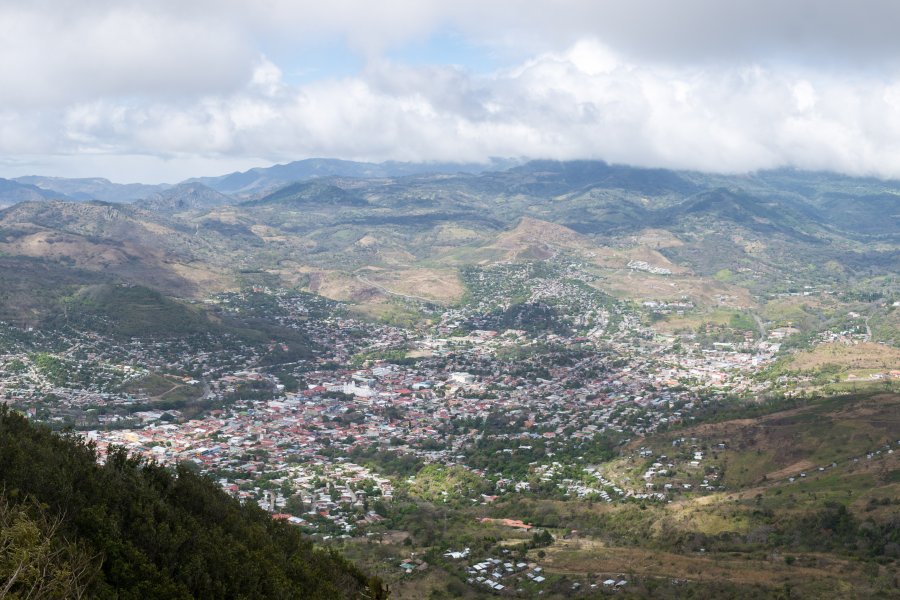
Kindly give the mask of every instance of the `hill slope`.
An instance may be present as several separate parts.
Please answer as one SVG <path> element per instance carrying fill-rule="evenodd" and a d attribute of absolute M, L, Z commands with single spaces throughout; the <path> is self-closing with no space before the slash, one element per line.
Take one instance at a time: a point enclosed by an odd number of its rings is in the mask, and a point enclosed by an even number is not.
<path fill-rule="evenodd" d="M 94 450 L 76 438 L 55 435 L 43 427 L 34 426 L 4 407 L 0 411 L 0 515 L 17 529 L 4 529 L 5 545 L 0 548 L 0 579 L 11 583 L 13 593 L 23 593 L 43 577 L 30 569 L 42 567 L 40 550 L 48 546 L 59 549 L 50 562 L 60 581 L 55 594 L 48 590 L 43 597 L 140 598 L 386 598 L 378 579 L 368 580 L 364 574 L 338 555 L 317 549 L 292 527 L 278 522 L 254 505 L 242 505 L 222 492 L 210 481 L 182 467 L 175 474 L 158 465 L 148 464 L 121 451 L 112 451 L 102 466 L 97 464 Z M 23 529 L 31 535 L 16 535 Z M 42 523 L 57 523 L 43 528 Z"/>
<path fill-rule="evenodd" d="M 299 182 L 285 187 L 258 200 L 246 202 L 245 206 L 259 206 L 274 205 L 296 207 L 310 206 L 315 208 L 351 206 L 356 207 L 368 205 L 364 200 L 341 188 L 321 180 L 310 182 Z"/>
<path fill-rule="evenodd" d="M 188 182 L 199 182 L 219 192 L 244 197 L 258 197 L 291 183 L 323 177 L 335 176 L 363 178 L 374 178 L 397 177 L 430 173 L 456 173 L 461 172 L 476 173 L 509 166 L 513 161 L 495 161 L 489 164 L 431 163 L 409 163 L 393 162 L 373 163 L 357 162 L 333 159 L 313 158 L 265 168 L 256 168 L 241 172 L 236 172 L 216 177 L 205 177 L 188 180 Z"/>
<path fill-rule="evenodd" d="M 32 176 L 15 177 L 16 182 L 37 187 L 44 191 L 52 193 L 52 197 L 59 198 L 63 195 L 73 200 L 84 201 L 96 200 L 110 202 L 128 202 L 143 198 L 166 189 L 167 185 L 153 185 L 136 183 L 126 184 L 114 183 L 104 178 L 75 178 Z"/>
<path fill-rule="evenodd" d="M 61 193 L 43 189 L 31 184 L 0 178 L 0 207 L 12 205 L 21 202 L 39 201 L 52 199 L 63 200 L 70 199 Z"/>
<path fill-rule="evenodd" d="M 201 295 L 210 289 L 220 289 L 228 285 L 226 277 L 228 258 L 222 248 L 232 246 L 227 237 L 214 231 L 197 232 L 197 228 L 131 206 L 91 202 L 77 203 L 48 201 L 21 203 L 0 212 L 0 251 L 7 256 L 50 262 L 94 273 L 95 279 L 147 285 L 168 293 L 187 297 Z"/>
<path fill-rule="evenodd" d="M 334 299 L 384 298 L 384 292 L 410 296 L 409 288 L 393 284 L 429 270 L 441 270 L 433 280 L 455 281 L 458 267 L 498 260 L 552 260 L 560 247 L 568 257 L 596 264 L 608 292 L 643 301 L 688 297 L 698 305 L 716 305 L 716 297 L 736 297 L 735 305 L 746 306 L 748 293 L 758 297 L 824 287 L 869 286 L 889 298 L 900 249 L 896 223 L 900 183 L 780 170 L 739 177 L 636 168 L 593 161 L 534 161 L 505 171 L 438 173 L 438 165 L 374 165 L 312 160 L 176 186 L 137 205 L 40 201 L 22 204 L 0 213 L 0 251 L 9 257 L 71 266 L 91 276 L 86 279 L 147 285 L 171 296 L 198 298 L 248 282 L 304 287 L 314 292 L 335 288 Z M 684 290 L 659 277 L 641 274 L 636 286 L 628 264 L 636 260 L 692 279 Z M 565 227 L 571 243 L 560 244 L 551 232 L 551 225 Z M 234 178 L 227 187 L 241 190 L 232 199 L 200 183 L 221 187 Z M 438 294 L 440 298 L 460 297 L 455 292 Z M 520 223 L 543 223 L 525 230 Z M 721 290 L 722 282 L 739 289 Z"/>
<path fill-rule="evenodd" d="M 184 211 L 202 209 L 206 209 L 229 205 L 233 202 L 231 198 L 197 182 L 181 184 L 153 194 L 135 203 L 139 207 L 168 214 L 172 214 Z"/>

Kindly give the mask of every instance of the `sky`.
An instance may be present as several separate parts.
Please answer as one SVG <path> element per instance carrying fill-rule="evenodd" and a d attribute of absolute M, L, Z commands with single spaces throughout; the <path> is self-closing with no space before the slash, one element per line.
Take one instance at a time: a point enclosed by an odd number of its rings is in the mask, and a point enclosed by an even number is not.
<path fill-rule="evenodd" d="M 900 3 L 890 0 L 465 0 L 328 0 L 247 0 L 0 0 L 0 178 L 32 174 L 74 177 L 100 176 L 121 182 L 171 182 L 314 157 L 369 161 L 477 162 L 497 158 L 601 159 L 613 163 L 731 173 L 786 167 L 900 179 Z"/>

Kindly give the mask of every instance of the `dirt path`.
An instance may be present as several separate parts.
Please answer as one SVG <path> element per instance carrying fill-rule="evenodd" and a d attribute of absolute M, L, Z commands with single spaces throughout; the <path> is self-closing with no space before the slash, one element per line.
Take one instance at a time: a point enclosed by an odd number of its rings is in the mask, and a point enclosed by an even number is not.
<path fill-rule="evenodd" d="M 766 340 L 767 336 L 767 332 L 764 323 L 760 317 L 755 313 L 751 313 L 752 316 L 758 327 L 760 335 L 760 343 Z"/>
<path fill-rule="evenodd" d="M 183 384 L 175 384 L 174 386 L 163 392 L 157 395 L 152 397 L 151 400 L 161 400 L 163 397 L 177 389 L 183 387 L 187 387 Z"/>
<path fill-rule="evenodd" d="M 405 298 L 405 299 L 421 301 L 433 304 L 436 300 L 419 296 L 403 294 L 398 292 L 391 291 L 382 285 L 372 282 L 360 274 L 355 274 L 355 277 L 361 282 L 372 287 L 373 287 L 382 292 L 389 295 Z"/>

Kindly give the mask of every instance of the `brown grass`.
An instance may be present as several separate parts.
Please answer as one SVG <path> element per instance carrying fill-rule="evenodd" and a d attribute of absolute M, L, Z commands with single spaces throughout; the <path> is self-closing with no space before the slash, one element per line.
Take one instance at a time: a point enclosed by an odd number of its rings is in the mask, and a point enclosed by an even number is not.
<path fill-rule="evenodd" d="M 792 356 L 788 368 L 795 370 L 815 370 L 827 364 L 836 364 L 847 370 L 859 369 L 864 370 L 881 370 L 900 369 L 900 349 L 876 343 L 864 342 L 850 345 L 839 343 L 831 343 L 819 344 L 810 350 L 797 353 Z"/>
<path fill-rule="evenodd" d="M 719 306 L 738 309 L 754 307 L 755 303 L 746 289 L 716 281 L 693 276 L 676 274 L 667 276 L 657 275 L 625 268 L 617 268 L 600 271 L 603 279 L 594 285 L 599 288 L 618 297 L 639 300 L 678 301 L 686 297 L 702 308 Z"/>
<path fill-rule="evenodd" d="M 540 560 L 548 572 L 571 575 L 604 574 L 616 574 L 623 575 L 631 573 L 641 576 L 678 579 L 703 582 L 726 581 L 741 584 L 752 584 L 774 587 L 793 581 L 818 581 L 822 579 L 832 580 L 834 586 L 844 587 L 861 576 L 860 567 L 855 563 L 820 554 L 802 554 L 796 556 L 815 560 L 816 567 L 789 566 L 776 556 L 771 559 L 752 559 L 745 556 L 697 555 L 678 554 L 627 547 L 605 547 L 586 543 L 586 540 L 562 540 L 546 550 L 546 557 Z"/>
<path fill-rule="evenodd" d="M 450 303 L 459 300 L 464 292 L 464 288 L 455 270 L 440 269 L 413 268 L 394 270 L 386 270 L 367 268 L 357 272 L 357 279 L 363 283 L 368 283 L 386 294 L 414 298 L 419 298 L 442 303 Z"/>
<path fill-rule="evenodd" d="M 801 460 L 777 470 L 767 473 L 765 477 L 769 480 L 777 480 L 786 479 L 797 474 L 797 473 L 813 469 L 817 465 L 809 460 Z"/>
<path fill-rule="evenodd" d="M 387 295 L 376 287 L 361 281 L 357 278 L 349 274 L 337 271 L 316 271 L 309 274 L 308 290 L 334 300 L 361 303 L 382 302 L 387 300 Z"/>

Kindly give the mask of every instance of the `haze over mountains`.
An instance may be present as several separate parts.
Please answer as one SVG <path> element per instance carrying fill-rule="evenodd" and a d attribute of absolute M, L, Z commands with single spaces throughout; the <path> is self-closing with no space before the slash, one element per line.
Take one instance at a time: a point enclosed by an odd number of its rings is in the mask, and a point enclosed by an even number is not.
<path fill-rule="evenodd" d="M 23 201 L 46 199 L 78 201 L 132 202 L 140 200 L 157 201 L 205 193 L 206 200 L 193 200 L 203 205 L 224 204 L 228 195 L 237 200 L 260 199 L 292 183 L 331 177 L 361 180 L 404 179 L 408 182 L 421 181 L 424 176 L 467 179 L 482 192 L 508 193 L 518 191 L 544 197 L 572 193 L 586 187 L 616 189 L 656 196 L 666 193 L 683 196 L 717 187 L 760 194 L 792 195 L 801 197 L 822 196 L 824 205 L 834 208 L 841 198 L 855 198 L 867 192 L 870 202 L 890 203 L 893 194 L 900 193 L 900 181 L 855 177 L 831 173 L 780 169 L 733 176 L 612 165 L 599 161 L 558 161 L 536 160 L 528 162 L 497 159 L 487 164 L 465 163 L 366 163 L 332 159 L 306 159 L 286 164 L 217 176 L 191 178 L 179 184 L 114 183 L 104 178 L 70 178 L 39 176 L 27 176 L 0 180 L 0 204 L 8 205 Z M 206 187 L 222 195 L 216 196 L 205 192 Z"/>
<path fill-rule="evenodd" d="M 1 216 L 5 223 L 29 223 L 47 235 L 78 236 L 83 248 L 101 243 L 126 244 L 100 253 L 108 258 L 148 239 L 145 251 L 125 251 L 132 261 L 159 263 L 159 248 L 167 248 L 172 257 L 162 264 L 192 264 L 191 281 L 174 285 L 187 271 L 150 279 L 170 282 L 168 289 L 204 289 L 207 282 L 233 280 L 233 268 L 211 256 L 245 257 L 244 264 L 271 271 L 274 265 L 261 265 L 248 248 L 267 247 L 279 254 L 303 255 L 301 270 L 339 265 L 396 267 L 396 263 L 436 260 L 447 262 L 451 254 L 486 243 L 524 216 L 558 224 L 597 239 L 633 235 L 645 229 L 664 229 L 679 238 L 662 249 L 667 257 L 705 276 L 741 265 L 757 279 L 775 277 L 810 262 L 827 278 L 845 276 L 861 266 L 887 267 L 897 260 L 900 182 L 788 170 L 729 176 L 630 167 L 594 161 L 534 161 L 504 170 L 485 170 L 488 166 L 383 163 L 379 164 L 313 159 L 174 185 L 115 184 L 102 179 L 19 178 L 0 182 L 0 204 L 40 203 L 8 210 Z M 6 235 L 5 247 L 33 258 L 66 255 L 72 246 L 38 244 L 33 231 L 30 238 Z M 75 253 L 70 257 L 76 265 L 110 267 Z M 157 223 L 123 235 L 125 214 L 132 223 Z M 95 212 L 107 215 L 100 222 L 116 221 L 121 227 L 99 227 Z M 157 238 L 157 231 L 184 231 L 183 236 Z M 118 207 L 91 207 L 91 201 L 114 202 Z M 208 249 L 202 252 L 195 246 L 201 238 Z"/>
<path fill-rule="evenodd" d="M 549 230 L 559 225 L 582 240 L 578 255 L 611 269 L 624 267 L 628 255 L 690 278 L 724 289 L 736 286 L 757 293 L 812 283 L 848 281 L 864 268 L 868 275 L 892 271 L 898 260 L 900 182 L 784 170 L 729 176 L 637 168 L 594 161 L 533 161 L 500 171 L 469 165 L 370 164 L 316 159 L 173 185 L 116 184 L 100 179 L 25 178 L 5 181 L 1 197 L 10 207 L 0 212 L 0 248 L 7 263 L 5 309 L 23 316 L 38 308 L 13 290 L 71 280 L 147 284 L 172 295 L 199 298 L 209 292 L 235 288 L 252 273 L 282 284 L 300 285 L 341 300 L 403 293 L 403 277 L 423 277 L 422 294 L 436 301 L 450 301 L 458 295 L 440 281 L 455 280 L 461 266 L 503 260 L 497 237 L 514 235 L 523 217 Z M 553 242 L 538 242 L 536 236 L 516 250 L 516 258 L 556 253 Z M 67 271 L 64 277 L 26 284 L 35 270 L 20 261 L 38 261 L 43 269 Z"/>
<path fill-rule="evenodd" d="M 211 178 L 198 178 L 175 185 L 116 184 L 103 179 L 71 179 L 33 176 L 0 181 L 0 205 L 45 201 L 134 203 L 135 207 L 170 216 L 181 213 L 196 218 L 199 212 L 240 205 L 244 211 L 274 206 L 312 209 L 377 207 L 420 211 L 419 220 L 428 212 L 430 220 L 479 219 L 506 221 L 527 214 L 534 216 L 553 214 L 551 220 L 586 234 L 611 234 L 648 227 L 685 228 L 687 222 L 709 216 L 732 222 L 761 234 L 769 232 L 812 243 L 832 235 L 849 236 L 859 241 L 895 237 L 898 219 L 897 198 L 900 182 L 788 170 L 767 171 L 746 175 L 726 176 L 612 165 L 597 161 L 533 161 L 504 170 L 489 170 L 489 165 L 468 165 L 385 163 L 376 164 L 320 159 L 308 160 Z M 561 200 L 538 208 L 549 199 Z M 449 213 L 438 215 L 437 206 Z"/>
<path fill-rule="evenodd" d="M 213 190 L 240 198 L 258 197 L 293 182 L 329 176 L 364 178 L 399 177 L 420 174 L 453 173 L 477 173 L 489 170 L 505 168 L 521 161 L 497 159 L 485 164 L 471 163 L 406 163 L 391 161 L 380 163 L 369 163 L 330 159 L 306 159 L 285 164 L 233 173 L 215 177 L 199 177 L 186 180 L 183 184 L 200 184 Z M 28 200 L 46 199 L 69 200 L 94 200 L 112 202 L 129 202 L 151 198 L 175 186 L 171 184 L 115 183 L 103 178 L 70 178 L 43 176 L 24 176 L 10 179 L 0 179 L 0 206 Z"/>

